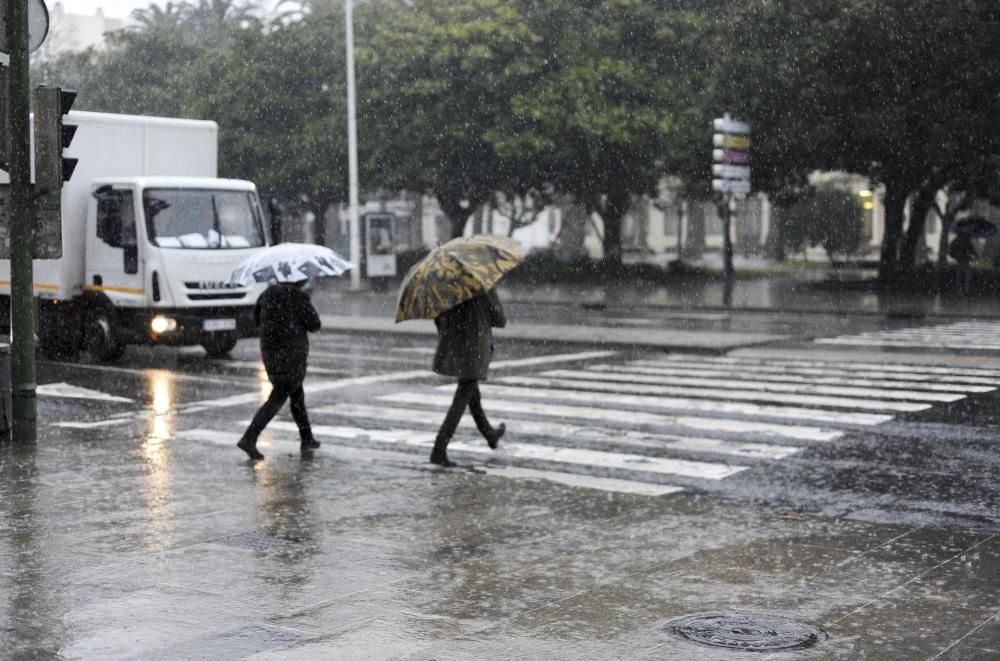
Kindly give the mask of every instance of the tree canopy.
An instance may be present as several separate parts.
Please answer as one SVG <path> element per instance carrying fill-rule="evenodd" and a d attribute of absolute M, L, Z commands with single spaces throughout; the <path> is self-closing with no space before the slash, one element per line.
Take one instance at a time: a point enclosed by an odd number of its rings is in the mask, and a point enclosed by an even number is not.
<path fill-rule="evenodd" d="M 435 195 L 458 235 L 475 209 L 496 199 L 526 207 L 565 194 L 603 219 L 604 257 L 613 265 L 621 260 L 621 220 L 635 195 L 653 194 L 664 175 L 679 176 L 688 195 L 709 196 L 711 119 L 727 111 L 753 124 L 753 189 L 768 193 L 780 208 L 809 193 L 808 174 L 821 169 L 858 173 L 886 187 L 886 231 L 881 253 L 883 275 L 911 265 L 925 210 L 935 208 L 934 192 L 946 188 L 957 202 L 941 212 L 953 217 L 961 201 L 992 193 L 998 178 L 1000 135 L 993 126 L 1000 113 L 1000 6 L 991 0 L 944 3 L 933 0 L 554 0 L 372 0 L 357 4 L 355 15 L 360 153 L 365 192 L 407 190 Z M 214 119 L 220 124 L 221 173 L 252 179 L 290 206 L 317 212 L 346 198 L 345 34 L 341 6 L 304 0 L 276 18 L 265 19 L 252 2 L 200 0 L 138 10 L 133 27 L 110 36 L 107 47 L 36 64 L 35 80 L 78 89 L 80 109 Z M 907 201 L 913 219 L 905 230 Z"/>

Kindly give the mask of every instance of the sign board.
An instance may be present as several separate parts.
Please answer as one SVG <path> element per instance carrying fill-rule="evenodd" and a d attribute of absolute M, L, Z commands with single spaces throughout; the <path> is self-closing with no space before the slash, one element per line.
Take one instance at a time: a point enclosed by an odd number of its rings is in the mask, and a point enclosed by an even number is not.
<path fill-rule="evenodd" d="M 718 149 L 714 149 L 712 153 L 713 155 L 713 160 L 717 162 L 739 164 L 745 164 L 750 162 L 750 156 L 748 152 L 731 150 Z"/>
<path fill-rule="evenodd" d="M 735 134 L 750 134 L 751 130 L 750 125 L 747 123 L 731 119 L 727 113 L 725 117 L 721 118 L 717 118 L 713 120 L 713 130 L 720 133 Z"/>
<path fill-rule="evenodd" d="M 62 257 L 61 190 L 57 189 L 39 197 L 34 200 L 34 242 L 32 254 L 33 259 L 57 259 Z M 0 184 L 0 259 L 9 259 L 11 255 L 10 232 L 10 184 Z"/>
<path fill-rule="evenodd" d="M 750 180 L 751 174 L 749 150 L 751 146 L 751 126 L 747 123 L 733 119 L 728 112 L 722 118 L 713 119 L 713 129 L 718 132 L 713 135 L 713 144 L 712 157 L 714 162 L 712 166 L 712 190 L 720 193 L 744 195 L 751 192 Z"/>
<path fill-rule="evenodd" d="M 717 192 L 728 193 L 747 194 L 751 192 L 751 187 L 749 179 L 712 179 L 712 191 Z"/>
<path fill-rule="evenodd" d="M 397 273 L 397 263 L 395 249 L 395 225 L 396 217 L 392 214 L 365 214 L 364 219 L 365 239 L 365 277 L 394 277 Z"/>
<path fill-rule="evenodd" d="M 33 259 L 57 259 L 62 257 L 61 188 L 57 188 L 42 195 L 34 200 L 35 217 L 33 255 Z"/>
<path fill-rule="evenodd" d="M 49 17 L 47 8 L 43 0 L 28 0 L 28 43 L 29 52 L 37 50 L 45 40 L 49 27 Z M 0 53 L 9 54 L 9 48 L 6 42 L 7 4 L 5 0 L 0 2 Z"/>
<path fill-rule="evenodd" d="M 751 171 L 749 166 L 743 166 L 719 164 L 713 164 L 712 169 L 713 175 L 717 177 L 732 179 L 749 179 L 751 175 Z"/>
<path fill-rule="evenodd" d="M 736 149 L 749 149 L 751 145 L 751 141 L 749 137 L 740 135 L 718 134 L 713 134 L 713 146 Z"/>

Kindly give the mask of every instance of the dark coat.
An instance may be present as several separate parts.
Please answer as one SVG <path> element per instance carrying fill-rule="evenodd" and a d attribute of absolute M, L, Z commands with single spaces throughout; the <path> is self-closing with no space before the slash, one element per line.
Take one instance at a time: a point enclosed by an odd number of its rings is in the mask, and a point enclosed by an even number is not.
<path fill-rule="evenodd" d="M 433 371 L 439 374 L 466 379 L 486 379 L 493 350 L 492 327 L 503 328 L 506 324 L 505 313 L 495 292 L 492 288 L 489 292 L 480 295 L 438 316 L 435 320 L 439 336 L 439 341 L 433 364 Z"/>
<path fill-rule="evenodd" d="M 259 298 L 254 311 L 255 322 L 260 328 L 260 347 L 265 368 L 271 383 L 295 387 L 301 384 L 305 377 L 309 347 L 308 332 L 317 332 L 321 325 L 319 316 L 306 292 L 295 284 L 279 283 L 269 287 Z"/>
<path fill-rule="evenodd" d="M 967 232 L 959 232 L 956 237 L 951 243 L 948 250 L 948 255 L 961 264 L 966 264 L 978 257 L 976 250 L 971 237 Z"/>

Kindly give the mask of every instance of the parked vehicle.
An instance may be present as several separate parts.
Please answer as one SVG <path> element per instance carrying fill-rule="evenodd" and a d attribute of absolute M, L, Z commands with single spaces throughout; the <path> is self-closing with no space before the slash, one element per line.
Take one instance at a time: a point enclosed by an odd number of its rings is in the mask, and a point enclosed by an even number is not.
<path fill-rule="evenodd" d="M 75 171 L 62 190 L 62 257 L 34 260 L 34 289 L 38 306 L 38 333 L 40 348 L 48 356 L 73 359 L 84 349 L 103 361 L 119 358 L 128 344 L 202 345 L 213 358 L 227 354 L 241 337 L 255 336 L 252 308 L 266 285 L 233 286 L 228 283 L 231 272 L 245 257 L 269 244 L 265 219 L 253 182 L 217 178 L 217 125 L 213 122 L 71 111 L 65 121 L 79 127 L 66 155 L 80 159 Z M 0 306 L 7 314 L 10 289 L 10 260 L 0 259 Z"/>

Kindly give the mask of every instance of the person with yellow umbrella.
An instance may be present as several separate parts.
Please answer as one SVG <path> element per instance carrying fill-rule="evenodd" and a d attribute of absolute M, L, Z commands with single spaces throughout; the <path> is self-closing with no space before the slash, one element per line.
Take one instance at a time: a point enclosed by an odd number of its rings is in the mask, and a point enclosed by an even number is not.
<path fill-rule="evenodd" d="M 396 322 L 419 318 L 435 319 L 439 339 L 433 362 L 433 369 L 436 373 L 457 378 L 458 383 L 452 403 L 438 432 L 430 458 L 431 463 L 446 467 L 456 466 L 448 457 L 447 447 L 467 407 L 470 411 L 477 427 L 491 449 L 496 449 L 506 425 L 491 426 L 483 409 L 478 383 L 486 379 L 493 352 L 492 329 L 506 326 L 506 316 L 494 288 L 504 274 L 515 267 L 522 260 L 519 242 L 504 237 L 481 235 L 453 240 L 436 248 L 408 272 L 403 281 L 397 305 Z"/>

